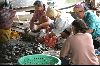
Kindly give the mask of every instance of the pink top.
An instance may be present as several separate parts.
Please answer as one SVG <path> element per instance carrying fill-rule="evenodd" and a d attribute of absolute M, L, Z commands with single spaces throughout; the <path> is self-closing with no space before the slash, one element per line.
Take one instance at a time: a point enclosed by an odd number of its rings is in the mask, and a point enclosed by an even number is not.
<path fill-rule="evenodd" d="M 32 20 L 33 18 L 35 22 L 36 21 L 39 20 L 42 15 L 44 14 L 44 11 L 35 11 L 35 13 L 33 15 Z"/>
<path fill-rule="evenodd" d="M 11 28 L 13 21 L 13 19 L 16 13 L 17 12 L 11 9 L 2 8 L 4 9 L 0 9 L 0 29 L 7 28 Z"/>
<path fill-rule="evenodd" d="M 63 47 L 61 50 L 60 58 L 61 57 L 70 56 L 72 64 L 73 65 L 99 65 L 98 59 L 96 55 L 95 56 L 95 52 L 92 38 L 91 34 L 87 33 L 82 34 L 84 33 L 78 33 L 75 35 L 71 36 L 67 39 L 62 47 Z"/>
<path fill-rule="evenodd" d="M 40 22 L 40 21 L 47 22 L 46 20 L 48 20 L 47 16 L 44 15 L 45 14 L 45 11 L 35 11 L 35 13 L 33 15 L 32 19 L 31 19 L 31 21 L 30 21 L 30 29 L 32 29 L 34 25 L 34 22 L 36 22 L 39 21 Z M 39 21 L 39 20 L 41 20 Z M 41 19 L 42 18 L 42 19 Z"/>

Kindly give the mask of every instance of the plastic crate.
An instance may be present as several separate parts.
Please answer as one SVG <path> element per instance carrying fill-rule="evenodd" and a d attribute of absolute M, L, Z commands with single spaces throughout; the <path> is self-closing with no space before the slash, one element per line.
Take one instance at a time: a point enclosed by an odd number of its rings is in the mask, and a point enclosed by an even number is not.
<path fill-rule="evenodd" d="M 58 58 L 57 57 L 45 54 L 33 54 L 35 55 L 30 55 L 24 56 L 18 59 L 18 65 L 61 65 L 61 60 Z"/>

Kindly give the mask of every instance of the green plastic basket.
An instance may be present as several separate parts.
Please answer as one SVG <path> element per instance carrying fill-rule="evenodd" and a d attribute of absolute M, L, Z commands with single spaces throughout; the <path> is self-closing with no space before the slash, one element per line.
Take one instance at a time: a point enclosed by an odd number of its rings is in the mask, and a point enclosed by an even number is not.
<path fill-rule="evenodd" d="M 35 55 L 30 55 L 24 56 L 18 59 L 18 65 L 61 65 L 61 60 L 58 58 L 57 57 L 45 54 L 33 54 Z"/>

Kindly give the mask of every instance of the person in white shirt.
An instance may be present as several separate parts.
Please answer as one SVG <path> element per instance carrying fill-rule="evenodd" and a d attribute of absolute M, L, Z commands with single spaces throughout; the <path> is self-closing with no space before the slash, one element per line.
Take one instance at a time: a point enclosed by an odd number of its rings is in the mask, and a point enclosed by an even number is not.
<path fill-rule="evenodd" d="M 60 33 L 63 32 L 66 28 L 69 28 L 72 22 L 74 21 L 74 18 L 71 16 L 71 14 L 68 14 L 64 12 L 59 11 L 51 7 L 49 7 L 47 8 L 46 14 L 49 18 L 52 19 L 47 22 L 41 24 L 43 24 L 37 25 L 37 28 L 35 30 L 44 27 L 44 26 L 50 26 L 51 29 L 52 29 L 51 32 L 52 35 L 56 35 L 57 37 L 60 36 Z M 52 21 L 51 21 L 52 20 Z"/>

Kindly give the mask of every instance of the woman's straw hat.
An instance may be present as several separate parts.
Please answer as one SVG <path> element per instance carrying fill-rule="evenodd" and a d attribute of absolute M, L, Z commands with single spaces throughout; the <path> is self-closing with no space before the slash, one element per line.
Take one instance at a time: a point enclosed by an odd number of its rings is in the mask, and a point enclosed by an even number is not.
<path fill-rule="evenodd" d="M 49 7 L 48 6 L 46 13 L 47 16 L 50 17 L 56 17 L 57 15 L 57 10 L 53 9 L 55 8 Z"/>

